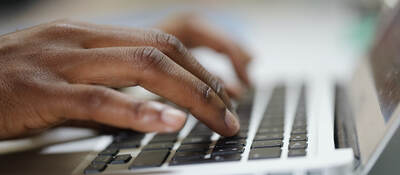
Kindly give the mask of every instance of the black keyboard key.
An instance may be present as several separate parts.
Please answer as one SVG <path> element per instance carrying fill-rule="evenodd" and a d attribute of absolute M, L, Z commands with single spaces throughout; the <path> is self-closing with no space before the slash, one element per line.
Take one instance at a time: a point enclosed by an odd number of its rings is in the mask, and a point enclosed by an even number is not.
<path fill-rule="evenodd" d="M 293 130 L 292 130 L 291 134 L 307 134 L 307 130 L 306 129 L 298 128 Z"/>
<path fill-rule="evenodd" d="M 84 171 L 84 174 L 92 174 L 99 173 L 105 170 L 107 166 L 107 164 L 105 163 L 98 163 L 94 164 L 90 164 Z"/>
<path fill-rule="evenodd" d="M 282 128 L 284 127 L 284 123 L 283 122 L 275 123 L 268 122 L 264 123 L 260 123 L 260 126 L 258 127 L 263 128 Z"/>
<path fill-rule="evenodd" d="M 115 142 L 119 142 L 133 140 L 138 140 L 140 141 L 145 135 L 145 134 L 132 131 L 121 131 L 123 132 L 118 132 L 118 134 L 114 135 L 113 140 Z"/>
<path fill-rule="evenodd" d="M 212 156 L 209 158 L 204 158 L 186 160 L 184 159 L 175 159 L 171 161 L 170 165 L 179 165 L 190 164 L 207 163 L 216 162 L 233 161 L 238 161 L 241 159 L 241 155 L 239 154 L 227 154 L 225 155 L 218 155 Z"/>
<path fill-rule="evenodd" d="M 124 155 L 119 155 L 115 157 L 114 156 L 114 160 L 110 163 L 113 164 L 122 164 L 126 163 L 130 161 L 132 157 L 130 154 L 122 154 Z"/>
<path fill-rule="evenodd" d="M 215 146 L 218 147 L 242 147 L 246 145 L 246 140 L 242 139 L 238 140 L 229 140 L 222 139 L 218 140 Z"/>
<path fill-rule="evenodd" d="M 120 149 L 119 146 L 119 144 L 114 142 L 112 142 L 112 143 L 108 145 L 106 149 Z"/>
<path fill-rule="evenodd" d="M 112 156 L 108 155 L 99 155 L 91 162 L 94 163 L 108 163 L 112 160 Z"/>
<path fill-rule="evenodd" d="M 292 125 L 292 129 L 306 129 L 307 128 L 307 124 L 303 123 L 293 123 Z"/>
<path fill-rule="evenodd" d="M 261 122 L 261 124 L 262 124 L 266 125 L 270 123 L 277 124 L 283 124 L 284 122 L 284 117 L 282 116 L 277 117 L 269 116 L 264 116 L 264 117 Z"/>
<path fill-rule="evenodd" d="M 169 165 L 173 166 L 178 165 L 195 164 L 203 163 L 207 163 L 211 162 L 211 159 L 207 159 L 203 157 L 196 159 L 173 159 L 170 163 Z"/>
<path fill-rule="evenodd" d="M 289 149 L 303 149 L 307 148 L 308 145 L 306 141 L 291 141 L 289 144 Z"/>
<path fill-rule="evenodd" d="M 116 156 L 114 155 L 118 154 L 119 150 L 116 148 L 106 148 L 106 149 L 99 153 L 99 155 L 105 155 Z"/>
<path fill-rule="evenodd" d="M 299 134 L 297 135 L 292 135 L 290 138 L 291 141 L 307 141 L 307 136 L 304 134 Z"/>
<path fill-rule="evenodd" d="M 167 149 L 171 149 L 173 147 L 174 143 L 168 142 L 161 142 L 159 143 L 151 143 L 147 145 L 142 149 L 145 150 L 152 150 Z"/>
<path fill-rule="evenodd" d="M 250 152 L 249 159 L 258 159 L 275 158 L 279 158 L 281 154 L 281 151 L 280 147 L 273 147 L 271 148 L 264 148 L 252 149 Z"/>
<path fill-rule="evenodd" d="M 283 128 L 279 127 L 272 127 L 270 128 L 260 128 L 257 132 L 257 134 L 261 134 L 272 133 L 283 133 Z"/>
<path fill-rule="evenodd" d="M 196 151 L 200 151 L 200 152 L 209 150 L 210 146 L 209 144 L 184 144 L 186 145 L 181 145 L 177 150 L 177 152 L 185 152 L 189 151 L 191 152 Z"/>
<path fill-rule="evenodd" d="M 270 102 L 267 109 L 270 109 L 265 112 L 265 118 L 272 117 L 279 117 L 276 115 L 269 115 L 272 114 L 280 114 L 284 112 L 284 108 L 285 109 L 283 96 L 278 96 L 278 98 L 272 98 L 271 97 Z"/>
<path fill-rule="evenodd" d="M 173 160 L 191 160 L 204 158 L 204 157 L 206 154 L 205 150 L 204 152 L 176 152 L 174 156 Z"/>
<path fill-rule="evenodd" d="M 159 134 L 155 135 L 151 141 L 149 142 L 152 143 L 167 142 L 175 142 L 177 139 L 178 133 L 173 133 L 169 134 Z"/>
<path fill-rule="evenodd" d="M 238 132 L 242 133 L 246 133 L 247 134 L 249 130 L 248 128 L 240 128 L 240 131 Z"/>
<path fill-rule="evenodd" d="M 138 156 L 134 159 L 133 163 L 131 164 L 129 168 L 132 169 L 141 168 L 152 167 L 156 167 L 161 166 L 169 154 L 169 150 L 155 150 L 153 151 L 144 151 L 140 152 Z"/>
<path fill-rule="evenodd" d="M 207 127 L 207 126 L 202 123 L 198 122 L 192 130 L 191 132 L 206 131 L 213 131 Z"/>
<path fill-rule="evenodd" d="M 185 138 L 182 142 L 182 144 L 187 144 L 202 143 L 209 143 L 211 142 L 210 137 L 211 136 L 192 136 L 194 137 L 189 137 Z"/>
<path fill-rule="evenodd" d="M 284 117 L 284 107 L 283 107 L 276 105 L 272 105 L 268 107 L 265 114 L 264 115 L 264 120 L 268 120 L 269 119 L 276 120 L 283 119 Z M 277 119 L 273 119 L 274 118 L 278 118 Z"/>
<path fill-rule="evenodd" d="M 119 147 L 119 143 L 113 142 L 112 142 L 104 149 L 119 149 L 117 150 L 121 149 Z"/>
<path fill-rule="evenodd" d="M 305 117 L 301 118 L 297 118 L 297 116 L 294 120 L 294 123 L 300 124 L 301 123 L 306 124 L 307 122 L 306 118 Z"/>
<path fill-rule="evenodd" d="M 193 131 L 189 133 L 188 137 L 199 136 L 206 136 L 210 137 L 214 134 L 213 131 L 209 130 L 207 131 Z"/>
<path fill-rule="evenodd" d="M 235 154 L 239 153 L 239 154 L 244 152 L 244 148 L 242 147 L 237 147 L 225 148 L 221 148 L 215 147 L 212 153 L 213 157 L 215 155 L 233 154 Z"/>
<path fill-rule="evenodd" d="M 134 140 L 130 141 L 123 141 L 115 143 L 112 143 L 112 144 L 107 147 L 109 148 L 123 149 L 127 148 L 125 149 L 132 148 L 138 148 L 140 145 L 140 140 Z"/>
<path fill-rule="evenodd" d="M 252 145 L 252 149 L 257 148 L 273 147 L 281 147 L 283 144 L 284 143 L 280 140 L 269 140 L 265 141 L 254 141 Z"/>
<path fill-rule="evenodd" d="M 292 126 L 292 130 L 299 129 L 307 130 L 305 129 L 307 129 L 307 125 L 305 124 L 295 124 L 295 122 Z"/>
<path fill-rule="evenodd" d="M 128 142 L 122 142 L 118 144 L 118 147 L 122 149 L 127 148 L 125 149 L 134 148 L 138 148 L 140 145 L 140 141 L 130 141 Z"/>
<path fill-rule="evenodd" d="M 233 140 L 246 139 L 247 137 L 247 132 L 239 132 L 237 135 L 229 137 L 222 137 L 219 139 L 229 140 Z"/>
<path fill-rule="evenodd" d="M 240 153 L 238 154 L 231 154 L 215 155 L 211 156 L 211 158 L 209 158 L 213 161 L 219 162 L 226 161 L 239 161 L 241 159 L 241 155 Z"/>
<path fill-rule="evenodd" d="M 306 154 L 306 150 L 302 149 L 291 149 L 290 151 L 289 149 L 288 156 L 290 157 L 305 156 Z"/>
<path fill-rule="evenodd" d="M 254 141 L 270 140 L 282 140 L 283 138 L 283 134 L 258 134 L 254 137 Z"/>

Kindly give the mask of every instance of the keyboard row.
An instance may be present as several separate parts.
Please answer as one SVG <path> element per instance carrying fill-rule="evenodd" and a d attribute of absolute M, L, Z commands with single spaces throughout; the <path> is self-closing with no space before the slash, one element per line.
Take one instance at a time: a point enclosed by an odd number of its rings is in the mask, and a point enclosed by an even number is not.
<path fill-rule="evenodd" d="M 283 145 L 284 122 L 285 110 L 285 96 L 286 92 L 284 87 L 278 87 L 274 89 L 272 94 L 266 110 L 260 123 L 252 144 L 250 153 L 249 158 L 251 160 L 258 159 L 275 158 L 279 158 L 281 155 L 281 148 Z"/>
<path fill-rule="evenodd" d="M 306 88 L 302 87 L 300 96 L 298 102 L 294 119 L 292 126 L 290 139 L 289 143 L 289 147 L 288 156 L 291 157 L 305 156 L 306 154 L 306 149 L 308 145 L 307 140 L 308 142 L 307 129 L 306 105 L 305 96 L 305 89 Z"/>

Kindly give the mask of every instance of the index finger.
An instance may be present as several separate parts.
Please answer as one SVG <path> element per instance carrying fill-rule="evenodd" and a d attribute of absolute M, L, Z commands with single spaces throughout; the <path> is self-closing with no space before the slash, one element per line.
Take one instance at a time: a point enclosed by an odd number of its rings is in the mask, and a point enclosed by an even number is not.
<path fill-rule="evenodd" d="M 231 61 L 235 69 L 236 73 L 239 78 L 245 85 L 250 86 L 250 82 L 247 71 L 247 65 L 251 60 L 251 56 L 236 42 L 228 36 L 222 31 L 212 25 L 196 15 L 182 15 L 182 16 L 174 18 L 158 26 L 157 27 L 166 32 L 176 36 L 188 47 L 192 47 L 205 46 L 210 48 L 216 51 L 227 55 Z"/>

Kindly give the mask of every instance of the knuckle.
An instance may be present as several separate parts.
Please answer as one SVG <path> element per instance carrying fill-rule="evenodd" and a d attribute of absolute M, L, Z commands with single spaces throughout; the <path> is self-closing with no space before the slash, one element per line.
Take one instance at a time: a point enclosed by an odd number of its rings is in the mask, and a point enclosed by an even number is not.
<path fill-rule="evenodd" d="M 214 90 L 217 94 L 220 94 L 224 88 L 224 86 L 222 82 L 218 79 L 216 78 L 212 78 L 210 82 L 212 83 L 210 83 Z"/>
<path fill-rule="evenodd" d="M 206 69 L 204 73 L 206 76 L 205 82 L 207 82 L 207 84 L 215 93 L 219 94 L 223 93 L 225 86 L 224 88 L 224 84 L 221 79 L 217 78 L 217 77 L 210 73 L 206 72 Z"/>
<path fill-rule="evenodd" d="M 144 119 L 145 117 L 145 113 L 144 115 L 146 104 L 148 102 L 142 102 L 135 104 L 134 109 L 134 114 L 135 114 L 133 118 L 134 121 L 140 121 Z"/>
<path fill-rule="evenodd" d="M 81 96 L 83 104 L 88 112 L 93 112 L 97 110 L 106 103 L 106 99 L 107 99 L 109 95 L 108 91 L 102 88 L 92 88 L 85 90 L 82 94 L 78 94 Z"/>
<path fill-rule="evenodd" d="M 81 32 L 82 32 L 82 27 L 76 22 L 74 22 L 68 19 L 61 19 L 63 20 L 58 20 L 48 24 L 43 31 L 44 36 L 45 35 L 56 36 L 63 36 L 67 34 L 77 34 Z"/>
<path fill-rule="evenodd" d="M 158 67 L 164 58 L 163 59 L 164 56 L 162 52 L 157 49 L 153 47 L 145 47 L 141 48 L 135 49 L 133 54 L 129 54 L 128 52 L 129 55 L 133 55 L 135 64 L 137 64 L 141 67 L 138 68 L 142 70 L 150 69 Z"/>
<path fill-rule="evenodd" d="M 196 96 L 199 98 L 195 100 L 201 104 L 201 105 L 203 109 L 205 108 L 210 111 L 209 115 L 214 116 L 218 116 L 222 114 L 223 114 L 226 109 L 226 107 L 219 97 L 218 96 L 213 90 L 212 88 L 206 85 L 200 85 L 196 90 Z M 199 108 L 195 107 L 191 107 L 190 106 L 189 111 L 195 114 L 204 114 L 204 111 Z"/>
<path fill-rule="evenodd" d="M 161 32 L 156 32 L 155 37 L 155 39 L 158 45 L 160 45 L 167 50 L 171 51 L 182 52 L 184 51 L 184 46 L 180 40 L 176 37 L 170 34 L 168 34 Z"/>
<path fill-rule="evenodd" d="M 63 18 L 65 19 L 59 19 L 52 22 L 52 24 L 71 24 L 75 23 L 71 20 L 67 18 Z"/>
<path fill-rule="evenodd" d="M 201 98 L 206 102 L 212 101 L 211 100 L 213 97 L 214 92 L 211 87 L 210 87 L 206 85 L 202 85 L 204 86 L 200 88 L 200 90 Z"/>

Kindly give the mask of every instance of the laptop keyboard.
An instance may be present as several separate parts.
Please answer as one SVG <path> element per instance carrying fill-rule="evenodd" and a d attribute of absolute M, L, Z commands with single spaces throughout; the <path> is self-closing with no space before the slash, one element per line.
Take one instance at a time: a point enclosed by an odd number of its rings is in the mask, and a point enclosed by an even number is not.
<path fill-rule="evenodd" d="M 124 165 L 130 169 L 138 169 L 154 167 L 159 167 L 166 163 L 170 166 L 176 166 L 193 164 L 236 161 L 240 161 L 243 153 L 247 144 L 246 140 L 248 136 L 249 124 L 254 99 L 254 95 L 250 95 L 238 104 L 236 111 L 239 117 L 241 128 L 238 134 L 232 137 L 220 137 L 216 139 L 216 134 L 202 123 L 198 121 L 184 139 L 179 140 L 178 133 L 162 134 L 156 134 L 146 145 L 141 145 L 141 141 L 146 134 L 129 131 L 122 131 L 113 135 L 113 140 L 110 145 L 97 155 L 84 171 L 85 174 L 93 174 L 100 173 L 110 166 L 120 165 Z M 256 131 L 256 133 L 250 147 L 249 160 L 262 159 L 280 158 L 284 139 L 286 87 L 280 86 L 274 89 L 267 107 Z M 306 155 L 307 143 L 307 124 L 304 87 L 302 88 L 291 130 L 288 147 L 288 157 L 297 157 Z M 133 157 L 129 154 L 119 152 L 126 149 L 140 149 L 139 155 Z M 176 149 L 172 149 L 177 142 L 181 144 Z"/>

